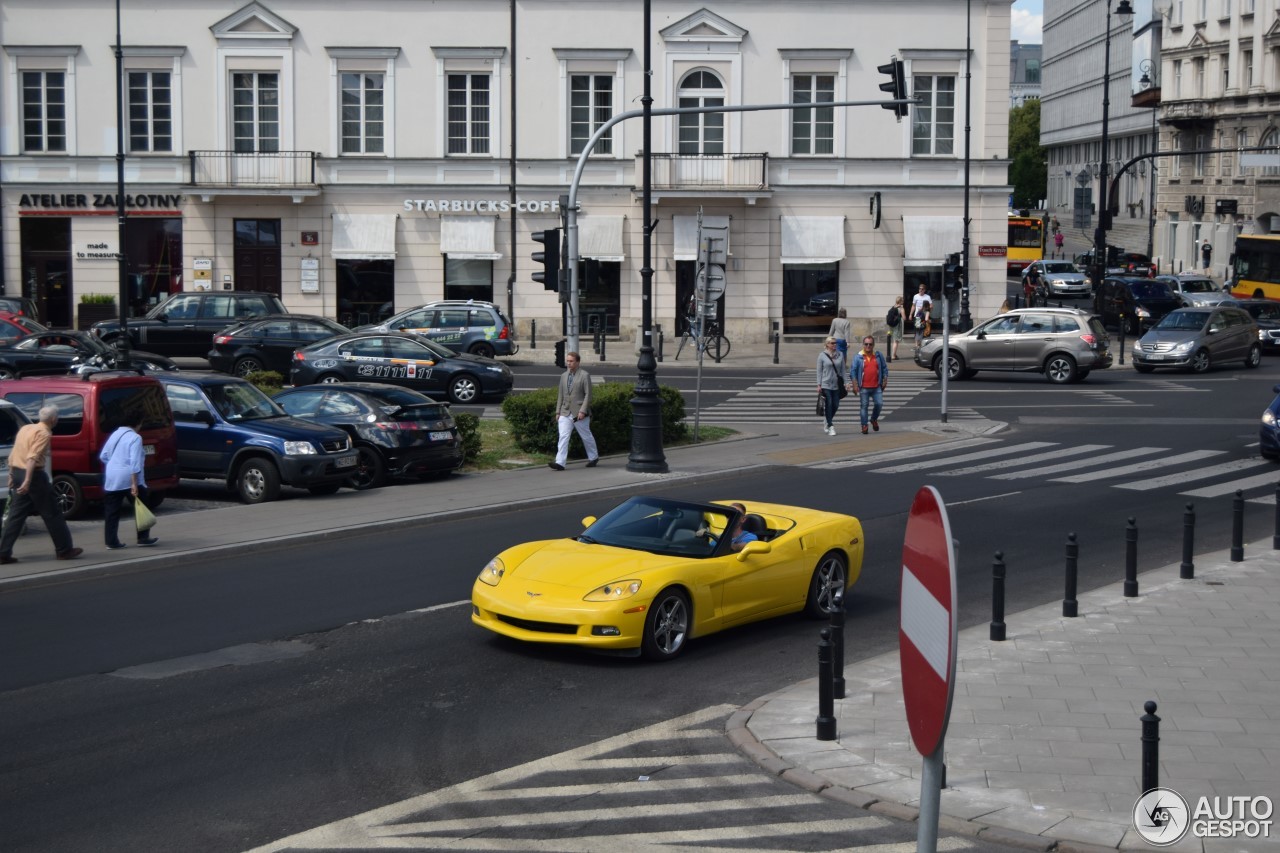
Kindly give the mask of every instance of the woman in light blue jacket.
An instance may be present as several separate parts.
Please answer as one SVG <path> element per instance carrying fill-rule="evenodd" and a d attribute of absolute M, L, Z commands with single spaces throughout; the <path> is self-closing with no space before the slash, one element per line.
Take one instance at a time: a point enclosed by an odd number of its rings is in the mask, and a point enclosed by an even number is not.
<path fill-rule="evenodd" d="M 847 371 L 845 357 L 837 348 L 837 343 L 835 337 L 826 337 L 823 352 L 818 354 L 816 363 L 818 394 L 824 398 L 825 408 L 825 433 L 830 436 L 835 436 L 833 420 L 838 408 L 841 395 L 840 391 L 845 381 Z"/>

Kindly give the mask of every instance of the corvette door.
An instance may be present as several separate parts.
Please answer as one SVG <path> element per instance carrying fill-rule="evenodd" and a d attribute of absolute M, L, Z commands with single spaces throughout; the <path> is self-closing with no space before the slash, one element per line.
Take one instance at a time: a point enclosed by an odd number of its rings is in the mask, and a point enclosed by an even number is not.
<path fill-rule="evenodd" d="M 737 553 L 721 558 L 725 563 L 724 575 L 723 610 L 725 626 L 752 621 L 788 608 L 794 609 L 799 602 L 795 600 L 795 590 L 805 584 L 800 578 L 810 572 L 818 557 L 808 558 L 801 546 L 801 539 L 792 532 L 771 542 L 771 552 L 766 554 L 753 553 L 740 560 Z"/>

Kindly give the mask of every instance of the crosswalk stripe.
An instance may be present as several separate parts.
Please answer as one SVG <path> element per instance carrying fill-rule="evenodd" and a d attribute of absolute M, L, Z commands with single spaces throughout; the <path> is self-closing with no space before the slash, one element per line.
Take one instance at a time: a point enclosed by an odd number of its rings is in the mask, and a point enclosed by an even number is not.
<path fill-rule="evenodd" d="M 900 465 L 874 469 L 873 473 L 897 473 L 925 468 L 932 468 L 942 464 L 951 464 L 959 462 L 965 462 L 1018 453 L 1042 448 L 1055 446 L 1055 442 L 1029 442 L 1011 446 L 1004 446 L 950 458 L 941 463 L 937 460 L 931 460 L 917 461 Z"/>
<path fill-rule="evenodd" d="M 1093 482 L 1099 480 L 1125 476 L 1130 474 L 1150 471 L 1152 467 L 1152 461 L 1143 461 L 1126 466 L 1064 477 L 1054 478 L 1054 482 L 1075 483 Z M 1227 451 L 1205 450 L 1199 450 L 1176 455 L 1159 460 L 1161 466 L 1165 467 L 1221 455 Z"/>
<path fill-rule="evenodd" d="M 1117 485 L 1117 487 L 1137 491 L 1144 491 L 1178 485 L 1189 482 L 1206 479 L 1271 464 L 1268 460 L 1255 459 L 1233 460 L 1216 465 Z"/>
<path fill-rule="evenodd" d="M 993 444 L 1001 439 L 977 437 L 947 443 L 940 446 L 926 446 L 881 452 L 820 466 L 827 468 L 853 467 L 867 465 L 876 465 L 901 459 L 919 459 L 920 457 L 952 452 L 958 449 Z"/>
<path fill-rule="evenodd" d="M 1195 490 L 1178 492 L 1182 495 L 1209 498 L 1231 494 L 1238 490 L 1244 490 L 1266 485 L 1275 486 L 1279 474 L 1273 470 L 1266 473 L 1229 482 L 1200 488 Z M 1263 460 L 1269 466 L 1275 465 L 1268 460 Z"/>
<path fill-rule="evenodd" d="M 1067 462 L 1055 465 L 1039 467 L 1027 470 L 994 475 L 991 479 L 1007 480 L 1016 479 L 1022 479 L 1046 475 L 1079 468 L 1081 464 L 1096 465 L 1167 451 L 1169 448 L 1147 447 L 1142 447 L 1118 451 L 1113 453 L 1095 457 L 1085 462 L 1077 461 Z"/>
<path fill-rule="evenodd" d="M 1084 454 L 1108 449 L 1111 445 L 1081 445 L 1073 447 L 1063 448 L 1020 458 L 1000 460 L 984 464 L 936 472 L 939 476 L 964 476 L 1013 466 L 1017 466 Z"/>

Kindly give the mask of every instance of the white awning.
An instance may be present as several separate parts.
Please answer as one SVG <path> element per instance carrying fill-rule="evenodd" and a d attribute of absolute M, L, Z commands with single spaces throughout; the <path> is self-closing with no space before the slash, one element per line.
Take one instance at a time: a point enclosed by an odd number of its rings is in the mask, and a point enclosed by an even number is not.
<path fill-rule="evenodd" d="M 823 264 L 837 262 L 845 258 L 844 216 L 781 216 L 781 264 Z"/>
<path fill-rule="evenodd" d="M 351 214 L 333 213 L 332 218 L 333 225 L 332 256 L 338 259 L 369 260 L 392 260 L 396 257 L 395 244 L 396 221 L 399 217 L 395 214 Z"/>
<path fill-rule="evenodd" d="M 488 217 L 442 216 L 441 221 L 440 252 L 454 259 L 467 260 L 496 260 L 502 257 L 495 249 L 495 231 L 496 219 Z"/>
<path fill-rule="evenodd" d="M 578 217 L 578 253 L 581 258 L 601 261 L 618 262 L 625 261 L 623 238 L 625 215 L 584 215 Z"/>
<path fill-rule="evenodd" d="M 963 218 L 956 216 L 904 216 L 904 265 L 927 265 L 944 264 L 947 255 L 961 251 L 963 239 Z"/>
<path fill-rule="evenodd" d="M 673 216 L 674 248 L 673 259 L 677 261 L 696 261 L 698 248 L 698 220 L 696 216 L 684 215 Z M 703 226 L 710 228 L 721 228 L 728 229 L 730 225 L 730 216 L 702 216 Z M 726 253 L 732 254 L 731 245 L 726 247 Z"/>

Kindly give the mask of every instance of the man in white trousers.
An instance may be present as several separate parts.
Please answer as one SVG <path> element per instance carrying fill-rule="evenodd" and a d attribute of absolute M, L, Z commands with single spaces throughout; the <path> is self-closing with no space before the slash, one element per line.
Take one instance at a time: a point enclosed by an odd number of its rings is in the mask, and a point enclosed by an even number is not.
<path fill-rule="evenodd" d="M 567 372 L 560 378 L 556 407 L 556 419 L 558 430 L 558 442 L 556 460 L 548 464 L 552 470 L 563 471 L 567 460 L 569 443 L 572 432 L 576 429 L 582 441 L 588 458 L 586 467 L 595 467 L 599 460 L 597 445 L 590 429 L 590 413 L 591 379 L 589 374 L 579 366 L 580 358 L 578 352 L 568 352 L 565 357 Z"/>

